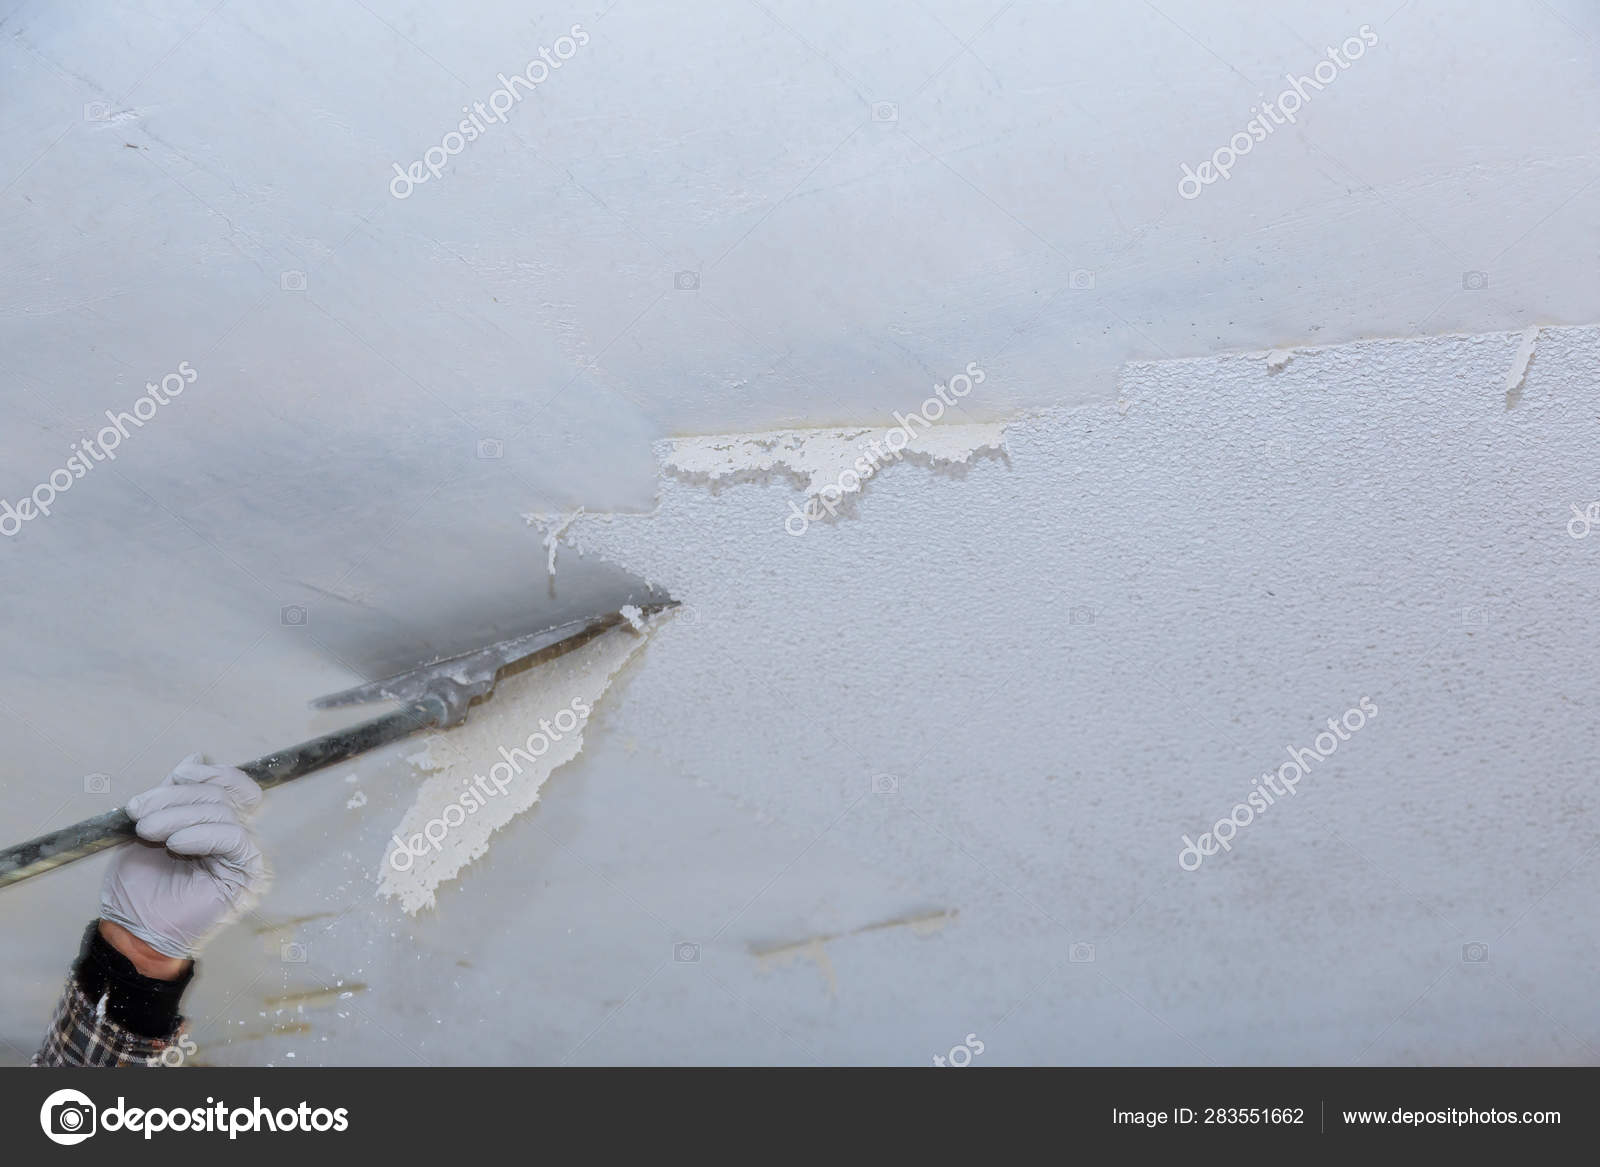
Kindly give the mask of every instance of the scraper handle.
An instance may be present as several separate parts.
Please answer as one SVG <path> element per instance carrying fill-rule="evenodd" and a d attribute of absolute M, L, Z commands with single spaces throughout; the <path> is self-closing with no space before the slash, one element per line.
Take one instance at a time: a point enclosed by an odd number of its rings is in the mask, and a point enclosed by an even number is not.
<path fill-rule="evenodd" d="M 394 712 L 263 757 L 238 767 L 266 790 L 423 730 L 448 724 L 450 712 L 442 699 L 430 695 Z M 0 888 L 136 838 L 133 820 L 120 808 L 0 851 Z"/>

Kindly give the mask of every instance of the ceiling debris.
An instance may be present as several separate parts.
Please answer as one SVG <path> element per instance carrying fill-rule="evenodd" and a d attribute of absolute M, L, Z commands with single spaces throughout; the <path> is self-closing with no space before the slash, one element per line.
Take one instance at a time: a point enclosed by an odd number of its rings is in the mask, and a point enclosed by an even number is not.
<path fill-rule="evenodd" d="M 431 771 L 387 846 L 379 879 L 379 895 L 397 899 L 408 914 L 435 905 L 435 890 L 488 850 L 492 835 L 537 802 L 541 788 L 552 772 L 579 756 L 592 710 L 626 661 L 641 648 L 664 613 L 640 621 L 643 633 L 625 623 L 552 660 L 499 681 L 494 700 L 477 706 L 468 722 L 429 739 L 425 750 L 414 758 L 423 769 Z"/>
<path fill-rule="evenodd" d="M 830 996 L 837 996 L 839 986 L 835 970 L 827 952 L 826 945 L 836 941 L 894 929 L 906 928 L 920 938 L 940 932 L 959 915 L 957 910 L 951 909 L 883 921 L 840 933 L 813 936 L 805 940 L 751 951 L 762 971 L 786 967 L 799 957 L 811 961 L 826 979 Z"/>
<path fill-rule="evenodd" d="M 566 516 L 541 513 L 526 514 L 522 517 L 528 525 L 542 527 L 545 531 L 542 543 L 547 552 L 547 571 L 549 579 L 553 582 L 555 576 L 557 555 L 560 537 L 574 521 L 584 513 L 584 508 L 580 507 Z"/>

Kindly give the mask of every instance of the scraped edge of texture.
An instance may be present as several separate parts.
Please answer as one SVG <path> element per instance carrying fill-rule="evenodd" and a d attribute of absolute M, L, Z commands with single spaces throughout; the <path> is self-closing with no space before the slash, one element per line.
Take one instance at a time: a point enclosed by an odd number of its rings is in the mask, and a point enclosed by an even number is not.
<path fill-rule="evenodd" d="M 535 804 L 549 775 L 579 755 L 593 710 L 625 663 L 642 648 L 656 624 L 668 615 L 659 614 L 611 629 L 554 660 L 498 681 L 494 698 L 475 707 L 467 723 L 428 738 L 424 749 L 407 758 L 429 774 L 385 848 L 378 883 L 378 896 L 396 899 L 409 915 L 435 905 L 435 891 L 488 851 L 494 833 Z M 545 738 L 545 750 L 533 755 L 535 737 Z M 396 866 L 408 852 L 412 859 L 403 871 Z M 577 725 L 563 730 L 563 713 Z M 447 810 L 457 808 L 458 820 L 448 820 Z"/>
<path fill-rule="evenodd" d="M 1506 401 L 1507 409 L 1514 408 L 1519 402 L 1528 369 L 1533 358 L 1539 337 L 1542 330 L 1540 326 L 1534 325 L 1524 330 L 1505 381 Z"/>
<path fill-rule="evenodd" d="M 577 510 L 563 517 L 540 514 L 523 516 L 530 525 L 537 523 L 542 524 L 545 531 L 542 542 L 547 552 L 547 576 L 553 580 L 556 573 L 556 563 L 560 537 L 584 512 L 584 508 L 580 506 Z"/>
<path fill-rule="evenodd" d="M 844 494 L 858 493 L 866 481 L 904 459 L 930 467 L 965 464 L 984 451 L 1004 452 L 1007 421 L 977 423 L 926 422 L 920 430 L 897 426 L 883 432 L 870 427 L 779 430 L 676 438 L 657 443 L 656 450 L 662 473 L 685 482 L 717 486 L 739 482 L 761 481 L 781 473 L 798 482 L 809 499 L 832 487 Z M 900 446 L 890 443 L 890 433 L 910 434 Z"/>

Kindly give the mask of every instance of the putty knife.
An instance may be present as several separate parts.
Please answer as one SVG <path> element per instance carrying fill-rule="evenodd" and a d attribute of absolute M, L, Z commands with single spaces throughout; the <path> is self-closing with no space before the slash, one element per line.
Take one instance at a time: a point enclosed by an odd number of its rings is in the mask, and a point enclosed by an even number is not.
<path fill-rule="evenodd" d="M 490 696 L 501 671 L 541 655 L 562 653 L 630 619 L 620 611 L 566 622 L 494 642 L 482 648 L 424 664 L 412 670 L 325 696 L 310 703 L 321 710 L 374 701 L 399 701 L 403 707 L 385 715 L 239 765 L 261 788 L 269 789 L 425 729 L 454 727 L 464 721 L 472 701 Z M 7 886 L 99 851 L 136 839 L 133 821 L 121 808 L 0 851 L 0 887 Z M 665 599 L 638 605 L 638 615 L 645 616 L 679 606 L 675 600 Z"/>

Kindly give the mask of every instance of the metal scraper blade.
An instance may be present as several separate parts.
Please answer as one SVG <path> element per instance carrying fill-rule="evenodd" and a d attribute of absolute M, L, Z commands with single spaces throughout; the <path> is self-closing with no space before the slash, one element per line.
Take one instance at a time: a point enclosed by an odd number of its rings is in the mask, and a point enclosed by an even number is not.
<path fill-rule="evenodd" d="M 568 642 L 579 643 L 629 620 L 618 610 L 594 617 L 562 622 L 491 643 L 481 648 L 425 663 L 413 669 L 313 699 L 312 708 L 327 709 L 379 701 L 411 703 L 429 696 L 441 698 L 452 713 L 446 724 L 457 724 L 464 718 L 470 702 L 491 692 L 501 670 Z M 679 606 L 671 598 L 639 605 L 640 613 L 647 616 Z"/>

